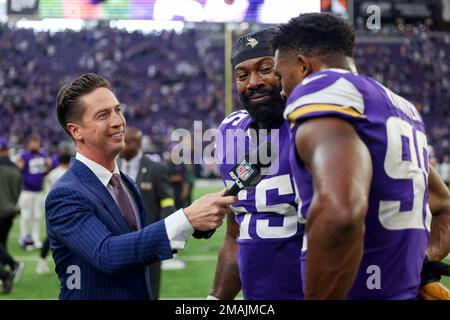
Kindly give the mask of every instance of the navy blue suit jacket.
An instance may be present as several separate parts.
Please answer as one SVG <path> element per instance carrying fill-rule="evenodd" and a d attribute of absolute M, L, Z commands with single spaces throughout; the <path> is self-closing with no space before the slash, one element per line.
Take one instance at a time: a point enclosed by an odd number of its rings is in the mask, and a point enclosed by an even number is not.
<path fill-rule="evenodd" d="M 106 188 L 89 168 L 80 161 L 73 159 L 68 170 L 53 187 L 46 200 L 46 220 L 50 246 L 56 266 L 56 271 L 60 281 L 60 299 L 151 299 L 151 290 L 147 288 L 146 275 L 148 265 L 153 262 L 171 258 L 172 252 L 163 220 L 149 225 L 138 231 L 131 232 L 114 200 Z M 133 195 L 139 210 L 141 223 L 145 226 L 146 216 L 141 196 L 135 183 L 121 172 L 122 178 Z"/>

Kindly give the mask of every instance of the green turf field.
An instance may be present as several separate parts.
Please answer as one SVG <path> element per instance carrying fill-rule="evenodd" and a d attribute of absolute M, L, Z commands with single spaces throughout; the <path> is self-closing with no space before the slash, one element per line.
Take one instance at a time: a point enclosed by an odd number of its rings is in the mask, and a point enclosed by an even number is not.
<path fill-rule="evenodd" d="M 178 257 L 185 261 L 187 265 L 186 269 L 178 270 L 163 270 L 162 273 L 160 299 L 204 299 L 207 295 L 211 287 L 214 275 L 217 258 L 217 254 L 220 248 L 226 227 L 221 226 L 210 240 L 197 240 L 193 238 L 189 240 L 186 248 L 179 253 Z M 28 252 L 21 249 L 17 243 L 19 235 L 19 220 L 16 219 L 10 235 L 9 244 L 9 250 L 16 259 L 24 262 L 26 266 L 22 276 L 9 295 L 0 295 L 0 299 L 57 299 L 59 292 L 59 282 L 54 271 L 54 265 L 50 255 L 48 258 L 52 273 L 47 275 L 39 275 L 34 272 L 37 264 L 39 253 L 38 251 Z M 197 188 L 194 193 L 194 198 L 197 198 L 206 193 L 215 192 L 221 188 Z M 443 279 L 445 284 L 450 288 L 450 279 Z"/>

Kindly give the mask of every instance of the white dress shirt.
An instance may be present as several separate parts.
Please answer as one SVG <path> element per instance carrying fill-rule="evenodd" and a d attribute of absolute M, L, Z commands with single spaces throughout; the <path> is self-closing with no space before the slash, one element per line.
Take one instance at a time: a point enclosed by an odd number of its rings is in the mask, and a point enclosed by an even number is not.
<path fill-rule="evenodd" d="M 166 230 L 170 243 L 171 249 L 183 249 L 186 244 L 186 240 L 193 234 L 194 230 L 185 215 L 182 209 L 180 209 L 164 219 Z M 118 203 L 113 191 L 112 187 L 109 183 L 113 173 L 120 173 L 116 163 L 113 172 L 112 172 L 95 162 L 87 158 L 78 152 L 75 158 L 87 166 L 107 189 L 117 204 Z M 131 192 L 121 178 L 122 187 L 124 186 L 132 205 L 133 209 L 139 229 L 143 228 L 140 220 L 138 207 L 134 198 Z"/>

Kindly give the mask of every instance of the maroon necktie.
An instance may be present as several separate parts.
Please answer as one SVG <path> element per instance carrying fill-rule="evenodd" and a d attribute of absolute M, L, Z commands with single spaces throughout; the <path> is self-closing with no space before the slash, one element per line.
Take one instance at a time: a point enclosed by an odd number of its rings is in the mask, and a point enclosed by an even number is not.
<path fill-rule="evenodd" d="M 138 230 L 137 225 L 136 219 L 132 205 L 127 193 L 122 185 L 120 181 L 120 174 L 114 173 L 111 178 L 110 183 L 112 187 L 121 212 L 127 224 L 132 231 Z"/>

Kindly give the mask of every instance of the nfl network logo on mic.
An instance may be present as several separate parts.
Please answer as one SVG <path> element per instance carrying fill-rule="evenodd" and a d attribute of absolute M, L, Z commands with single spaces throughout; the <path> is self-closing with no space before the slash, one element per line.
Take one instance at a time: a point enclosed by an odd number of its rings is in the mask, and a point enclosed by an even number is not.
<path fill-rule="evenodd" d="M 254 171 L 249 164 L 245 161 L 243 161 L 239 166 L 237 169 L 237 173 L 239 178 L 241 181 L 245 181 L 252 175 Z"/>
<path fill-rule="evenodd" d="M 258 176 L 258 174 L 252 166 L 252 165 L 245 160 L 244 160 L 229 172 L 230 177 L 234 180 L 235 184 L 239 186 L 239 188 L 243 189 L 245 187 L 244 184 L 247 180 L 255 178 L 255 175 Z"/>

